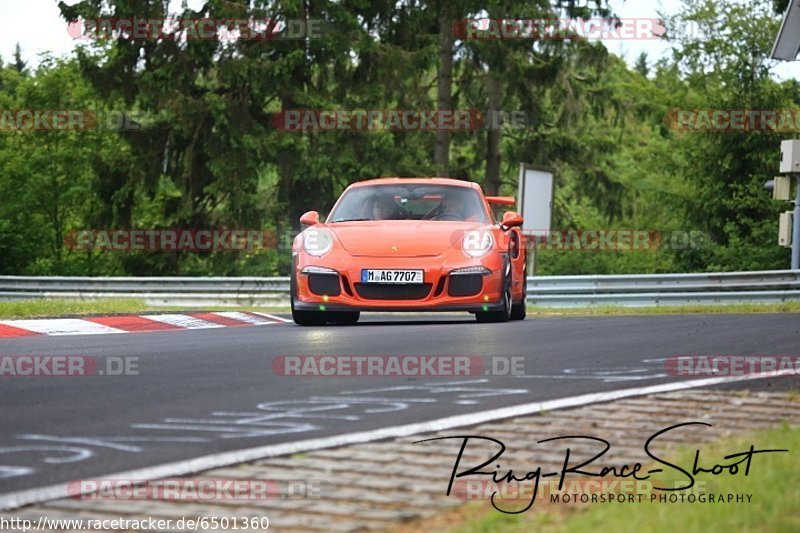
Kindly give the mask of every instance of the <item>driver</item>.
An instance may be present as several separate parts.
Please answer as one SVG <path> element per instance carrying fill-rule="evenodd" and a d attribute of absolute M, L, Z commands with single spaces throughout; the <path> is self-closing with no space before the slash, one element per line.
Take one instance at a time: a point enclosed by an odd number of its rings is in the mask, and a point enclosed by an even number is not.
<path fill-rule="evenodd" d="M 373 220 L 378 220 L 395 219 L 397 210 L 395 202 L 384 196 L 382 196 L 375 199 L 372 206 L 372 216 Z"/>
<path fill-rule="evenodd" d="M 447 193 L 444 193 L 441 205 L 441 212 L 437 217 L 437 219 L 451 220 L 464 220 L 464 210 L 463 205 L 458 196 L 451 192 Z"/>

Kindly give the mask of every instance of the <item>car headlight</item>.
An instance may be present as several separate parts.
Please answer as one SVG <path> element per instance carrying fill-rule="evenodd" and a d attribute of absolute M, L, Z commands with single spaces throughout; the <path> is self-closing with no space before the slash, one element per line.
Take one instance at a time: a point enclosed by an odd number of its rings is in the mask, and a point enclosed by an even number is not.
<path fill-rule="evenodd" d="M 309 254 L 315 256 L 322 256 L 328 253 L 332 249 L 333 243 L 333 237 L 330 231 L 326 229 L 309 228 L 303 232 L 303 246 L 305 251 Z"/>
<path fill-rule="evenodd" d="M 494 240 L 491 233 L 487 231 L 470 231 L 466 233 L 462 242 L 462 246 L 465 253 L 471 257 L 480 257 L 485 255 L 490 251 L 494 244 Z"/>

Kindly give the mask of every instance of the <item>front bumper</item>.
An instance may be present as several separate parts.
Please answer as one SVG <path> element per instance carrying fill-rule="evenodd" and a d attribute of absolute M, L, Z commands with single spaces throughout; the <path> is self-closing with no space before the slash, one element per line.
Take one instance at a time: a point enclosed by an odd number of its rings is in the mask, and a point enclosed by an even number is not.
<path fill-rule="evenodd" d="M 338 261 L 334 258 L 317 258 L 305 255 L 301 252 L 294 257 L 292 274 L 293 278 L 293 307 L 298 310 L 357 311 L 465 311 L 476 312 L 497 310 L 503 307 L 503 273 L 508 259 L 505 253 L 492 253 L 480 259 L 463 258 L 456 261 L 443 261 L 439 258 L 410 258 L 361 257 Z M 423 269 L 423 285 L 361 284 L 361 269 Z M 453 274 L 453 271 L 468 267 L 484 267 L 487 273 Z"/>

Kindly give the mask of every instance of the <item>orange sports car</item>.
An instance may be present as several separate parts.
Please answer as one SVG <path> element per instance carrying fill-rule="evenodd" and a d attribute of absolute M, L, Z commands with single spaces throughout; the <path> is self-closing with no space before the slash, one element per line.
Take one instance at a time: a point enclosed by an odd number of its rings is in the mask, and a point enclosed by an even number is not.
<path fill-rule="evenodd" d="M 515 212 L 505 212 L 500 222 L 495 222 L 491 204 L 514 205 L 512 197 L 486 197 L 476 183 L 444 178 L 382 178 L 352 184 L 343 192 L 323 224 L 316 210 L 305 213 L 299 221 L 308 227 L 295 238 L 292 252 L 291 305 L 293 320 L 299 325 L 352 324 L 358 321 L 361 311 L 467 311 L 474 314 L 479 322 L 499 322 L 524 319 L 526 312 L 526 258 L 521 215 Z"/>

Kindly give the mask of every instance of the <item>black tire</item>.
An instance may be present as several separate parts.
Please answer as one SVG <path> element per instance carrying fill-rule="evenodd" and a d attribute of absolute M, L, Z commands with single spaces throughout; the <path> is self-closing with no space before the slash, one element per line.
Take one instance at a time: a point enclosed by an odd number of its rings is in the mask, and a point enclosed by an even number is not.
<path fill-rule="evenodd" d="M 345 325 L 355 325 L 358 321 L 360 317 L 360 311 L 343 311 L 341 312 L 336 312 L 333 319 L 335 323 Z"/>
<path fill-rule="evenodd" d="M 322 326 L 326 324 L 353 325 L 357 323 L 360 316 L 360 312 L 333 312 L 311 311 L 301 311 L 292 309 L 292 317 L 296 324 L 304 326 Z"/>
<path fill-rule="evenodd" d="M 523 270 L 523 286 L 522 297 L 521 301 L 513 304 L 511 309 L 510 318 L 512 320 L 524 320 L 526 316 L 527 286 L 527 277 L 526 266 Z"/>
<path fill-rule="evenodd" d="M 292 309 L 292 317 L 295 323 L 302 326 L 321 326 L 325 324 L 327 320 L 326 314 L 324 312 L 312 311 L 301 311 Z"/>
<path fill-rule="evenodd" d="M 504 292 L 503 305 L 501 309 L 496 311 L 479 311 L 474 314 L 478 323 L 497 323 L 509 321 L 511 317 L 512 305 L 512 276 L 510 260 L 506 260 L 505 271 L 503 284 Z"/>

